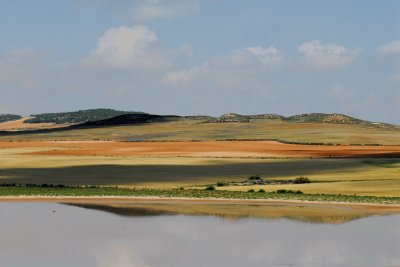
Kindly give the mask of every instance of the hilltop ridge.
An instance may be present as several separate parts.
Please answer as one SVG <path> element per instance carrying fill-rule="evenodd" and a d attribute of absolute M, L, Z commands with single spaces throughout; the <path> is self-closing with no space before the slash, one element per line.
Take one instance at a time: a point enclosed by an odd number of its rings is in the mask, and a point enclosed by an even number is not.
<path fill-rule="evenodd" d="M 139 113 L 135 114 L 125 114 L 110 118 L 102 120 L 92 121 L 87 122 L 77 125 L 79 127 L 89 127 L 110 126 L 116 125 L 137 124 L 144 123 L 159 122 L 163 122 L 176 120 L 182 117 L 171 115 L 155 115 L 144 113 Z"/>
<path fill-rule="evenodd" d="M 23 118 L 19 115 L 9 114 L 0 114 L 0 123 L 4 122 L 17 120 Z"/>
<path fill-rule="evenodd" d="M 26 123 L 44 123 L 67 124 L 72 124 L 85 123 L 85 122 L 102 120 L 126 114 L 143 114 L 143 112 L 129 111 L 121 111 L 112 109 L 98 108 L 99 109 L 78 110 L 80 111 L 66 112 L 52 113 L 34 114 L 30 116 L 34 117 L 26 121 Z"/>
<path fill-rule="evenodd" d="M 373 123 L 372 122 L 359 119 L 346 115 L 342 114 L 332 113 L 331 114 L 327 113 L 308 113 L 306 114 L 301 114 L 288 117 L 287 117 L 283 119 L 287 121 L 306 122 L 314 122 L 331 123 L 350 124 L 371 123 Z"/>
<path fill-rule="evenodd" d="M 397 127 L 397 126 L 385 123 L 367 121 L 365 120 L 355 118 L 347 115 L 335 113 L 308 113 L 295 115 L 287 117 L 281 115 L 275 114 L 265 114 L 247 115 L 243 115 L 235 113 L 228 113 L 219 117 L 205 118 L 203 119 L 205 123 L 239 122 L 248 123 L 258 120 L 279 120 L 288 122 L 305 123 L 325 123 L 340 124 L 355 125 L 386 126 L 390 126 Z"/>
<path fill-rule="evenodd" d="M 128 124 L 130 123 L 135 124 L 145 121 L 152 122 L 151 117 L 155 118 L 159 116 L 157 120 L 166 116 L 134 111 L 125 111 L 102 108 L 91 109 L 68 112 L 48 113 L 30 115 L 24 122 L 28 125 L 33 124 L 47 123 L 61 126 L 65 125 L 98 126 L 105 125 Z M 347 115 L 336 113 L 307 113 L 290 116 L 284 116 L 277 114 L 265 114 L 243 115 L 236 113 L 228 113 L 217 117 L 202 115 L 194 115 L 186 116 L 168 115 L 170 118 L 197 121 L 200 123 L 227 123 L 231 122 L 244 123 L 249 123 L 266 120 L 299 123 L 323 123 L 353 125 L 363 125 L 382 128 L 399 128 L 399 126 L 387 123 L 373 122 L 352 117 Z M 18 115 L 6 114 L 0 114 L 0 123 L 10 121 L 18 120 L 24 118 Z M 125 117 L 122 115 L 131 115 Z M 131 116 L 133 115 L 141 115 L 139 116 Z"/>

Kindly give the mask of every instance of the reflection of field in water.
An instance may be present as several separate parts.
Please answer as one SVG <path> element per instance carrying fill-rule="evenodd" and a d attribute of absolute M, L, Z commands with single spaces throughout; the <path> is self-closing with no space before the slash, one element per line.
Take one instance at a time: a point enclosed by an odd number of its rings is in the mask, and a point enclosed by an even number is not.
<path fill-rule="evenodd" d="M 247 218 L 280 219 L 287 219 L 306 222 L 317 223 L 339 224 L 366 217 L 377 215 L 384 215 L 400 213 L 400 208 L 347 205 L 337 205 L 301 204 L 279 203 L 279 202 L 252 204 L 228 204 L 208 203 L 192 201 L 173 201 L 168 204 L 168 200 L 161 202 L 151 201 L 153 202 L 140 201 L 128 203 L 124 203 L 116 201 L 109 202 L 100 200 L 92 202 L 90 200 L 82 203 L 65 203 L 69 205 L 89 209 L 102 211 L 126 217 L 168 215 L 180 215 L 215 216 L 233 220 Z"/>
<path fill-rule="evenodd" d="M 112 213 L 51 203 L 0 203 L 0 237 L 0 265 L 10 267 L 30 266 L 37 267 L 71 266 L 78 267 L 108 267 L 112 266 L 135 267 L 201 267 L 244 267 L 286 266 L 305 267 L 315 266 L 338 267 L 353 267 L 400 266 L 400 233 L 398 227 L 400 220 L 398 215 L 364 217 L 347 223 L 335 224 L 306 223 L 294 220 L 257 218 L 253 217 L 227 220 L 214 216 L 171 215 L 167 214 L 154 216 L 119 216 Z"/>

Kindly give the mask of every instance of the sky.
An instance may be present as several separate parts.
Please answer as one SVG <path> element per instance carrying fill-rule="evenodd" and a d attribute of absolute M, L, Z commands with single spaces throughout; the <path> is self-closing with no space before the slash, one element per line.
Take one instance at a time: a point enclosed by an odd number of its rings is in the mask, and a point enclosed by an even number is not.
<path fill-rule="evenodd" d="M 194 115 L 199 114 L 216 116 L 231 112 L 246 114 L 276 113 L 286 115 L 315 112 L 342 113 L 364 119 L 400 124 L 400 1 L 340 0 L 56 0 L 0 0 L 0 113 L 15 113 L 25 115 L 47 112 L 56 112 L 103 107 L 160 114 Z"/>

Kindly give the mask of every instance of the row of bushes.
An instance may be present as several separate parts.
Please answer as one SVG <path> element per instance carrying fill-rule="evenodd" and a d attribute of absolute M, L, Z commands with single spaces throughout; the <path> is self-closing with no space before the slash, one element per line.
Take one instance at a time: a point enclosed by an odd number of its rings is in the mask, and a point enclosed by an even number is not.
<path fill-rule="evenodd" d="M 296 178 L 293 180 L 273 180 L 267 179 L 269 180 L 263 180 L 260 176 L 256 175 L 257 176 L 250 176 L 247 181 L 241 183 L 247 183 L 249 182 L 253 184 L 304 184 L 311 183 L 311 181 L 309 178 L 301 176 L 301 177 Z M 217 182 L 216 186 L 220 187 L 230 185 L 241 185 L 235 182 Z"/>
<path fill-rule="evenodd" d="M 282 194 L 303 194 L 303 192 L 298 190 L 292 190 L 280 189 L 276 191 L 273 193 Z M 210 191 L 215 190 L 215 187 L 212 185 L 208 185 L 205 189 L 205 190 Z M 255 193 L 256 191 L 254 189 L 250 189 L 246 192 L 251 193 Z M 263 189 L 259 189 L 257 192 L 261 193 L 265 193 L 267 192 Z"/>

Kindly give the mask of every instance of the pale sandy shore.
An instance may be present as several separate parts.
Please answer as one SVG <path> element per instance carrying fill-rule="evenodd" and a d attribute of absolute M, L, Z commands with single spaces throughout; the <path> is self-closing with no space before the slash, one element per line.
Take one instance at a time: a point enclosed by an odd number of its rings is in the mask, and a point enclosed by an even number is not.
<path fill-rule="evenodd" d="M 0 197 L 0 202 L 39 202 L 72 203 L 115 204 L 136 204 L 134 203 L 143 204 L 149 203 L 150 204 L 199 204 L 242 205 L 254 205 L 277 206 L 303 206 L 349 208 L 353 208 L 378 210 L 390 212 L 400 212 L 400 205 L 392 204 L 366 203 L 325 202 L 311 201 L 289 200 L 261 199 L 254 199 L 250 200 L 242 199 L 217 199 L 209 198 L 205 199 L 193 198 L 172 198 L 150 197 L 132 197 L 104 196 L 73 197 L 34 196 L 6 196 L 4 197 Z"/>

